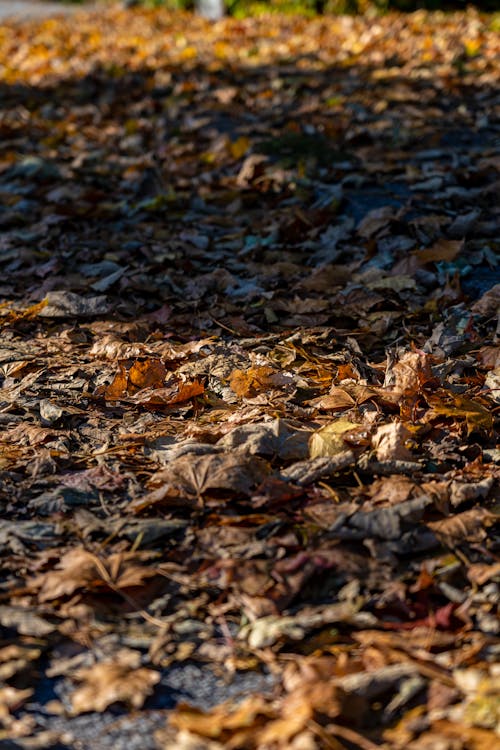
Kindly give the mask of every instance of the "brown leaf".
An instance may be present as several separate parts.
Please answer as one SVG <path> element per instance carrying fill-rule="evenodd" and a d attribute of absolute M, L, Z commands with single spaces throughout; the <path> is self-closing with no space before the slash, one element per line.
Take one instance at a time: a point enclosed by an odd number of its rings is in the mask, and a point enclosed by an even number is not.
<path fill-rule="evenodd" d="M 463 723 L 457 723 L 449 721 L 445 719 L 440 719 L 432 723 L 433 731 L 436 732 L 438 737 L 441 736 L 453 742 L 455 748 L 458 741 L 460 743 L 459 747 L 469 750 L 493 750 L 498 744 L 498 734 L 493 731 L 475 727 L 468 726 Z"/>
<path fill-rule="evenodd" d="M 19 644 L 11 644 L 0 648 L 0 681 L 3 682 L 10 679 L 18 673 L 24 671 L 33 661 L 37 661 L 41 654 L 40 648 L 32 648 Z"/>
<path fill-rule="evenodd" d="M 4 327 L 9 326 L 21 320 L 30 320 L 38 316 L 48 304 L 48 300 L 45 299 L 21 311 L 15 310 L 9 310 L 6 315 L 3 315 L 0 319 L 0 327 Z"/>
<path fill-rule="evenodd" d="M 223 704 L 207 712 L 201 710 L 185 704 L 181 704 L 170 714 L 169 723 L 177 729 L 186 730 L 211 739 L 229 739 L 232 733 L 239 730 L 246 730 L 246 732 L 255 732 L 266 718 L 273 715 L 272 709 L 262 696 L 250 695 L 238 705 Z"/>
<path fill-rule="evenodd" d="M 33 693 L 32 688 L 22 689 L 18 689 L 10 685 L 0 686 L 0 727 L 5 727 L 9 734 L 0 733 L 0 743 L 2 739 L 8 740 L 24 734 L 23 727 L 19 727 L 19 731 L 16 731 L 16 722 L 14 718 L 11 714 L 19 709 Z M 31 733 L 28 730 L 27 734 Z"/>
<path fill-rule="evenodd" d="M 141 708 L 145 700 L 153 691 L 154 687 L 160 680 L 160 673 L 154 670 L 145 668 L 135 668 L 129 664 L 115 661 L 106 661 L 86 669 L 82 669 L 75 673 L 74 678 L 84 683 L 71 694 L 71 714 L 76 715 L 93 711 L 103 712 L 108 706 L 118 702 L 124 703 L 130 708 L 136 709 Z"/>
<path fill-rule="evenodd" d="M 147 553 L 136 553 L 112 554 L 105 560 L 101 560 L 95 555 L 82 548 L 73 548 L 63 555 L 55 569 L 36 577 L 29 585 L 32 590 L 37 591 L 39 600 L 43 602 L 69 596 L 79 590 L 89 590 L 102 591 L 127 588 L 141 585 L 147 579 L 157 574 L 155 569 L 138 564 L 151 556 Z"/>
<path fill-rule="evenodd" d="M 474 314 L 483 316 L 498 315 L 500 307 L 500 284 L 497 284 L 482 295 L 482 297 L 473 304 L 471 309 Z"/>
<path fill-rule="evenodd" d="M 111 384 L 106 387 L 104 391 L 105 397 L 109 400 L 118 400 L 126 396 L 131 396 L 143 389 L 148 388 L 162 388 L 167 372 L 165 367 L 158 359 L 149 359 L 147 360 L 136 360 L 128 370 L 123 361 L 119 365 L 119 371 L 115 376 Z"/>
<path fill-rule="evenodd" d="M 407 460 L 412 460 L 413 456 L 406 446 L 406 443 L 411 436 L 410 431 L 400 422 L 393 422 L 389 424 L 380 426 L 372 438 L 372 443 L 378 461 Z"/>
<path fill-rule="evenodd" d="M 449 262 L 455 259 L 464 247 L 464 243 L 463 240 L 450 240 L 441 238 L 430 247 L 419 251 L 416 254 L 418 259 L 422 264 L 435 263 L 445 261 Z"/>
<path fill-rule="evenodd" d="M 249 453 L 281 458 L 283 460 L 296 460 L 304 458 L 308 455 L 308 441 L 310 433 L 305 430 L 294 429 L 283 420 L 278 418 L 270 422 L 264 422 L 252 423 L 238 426 L 222 437 L 216 444 L 226 450 L 241 450 Z"/>
<path fill-rule="evenodd" d="M 150 359 L 146 360 L 136 360 L 128 372 L 128 390 L 131 395 L 136 391 L 145 388 L 161 388 L 167 374 L 167 371 L 163 363 L 155 359 Z"/>
<path fill-rule="evenodd" d="M 309 403 L 319 409 L 327 411 L 342 410 L 348 409 L 354 406 L 356 403 L 355 399 L 345 390 L 339 387 L 332 387 L 329 394 L 310 401 Z"/>
<path fill-rule="evenodd" d="M 388 373 L 389 377 L 389 386 L 396 392 L 406 396 L 414 396 L 428 383 L 434 380 L 434 376 L 431 369 L 430 356 L 420 352 L 406 352 L 390 369 Z"/>
<path fill-rule="evenodd" d="M 104 394 L 107 399 L 111 401 L 118 400 L 127 394 L 128 378 L 126 370 L 123 364 L 119 364 L 119 371 L 115 376 L 113 380 L 104 390 Z"/>
<path fill-rule="evenodd" d="M 451 548 L 464 541 L 471 543 L 476 543 L 482 541 L 486 535 L 486 526 L 493 524 L 496 520 L 496 516 L 484 508 L 477 507 L 472 509 L 438 521 L 430 522 L 426 525 L 433 531 L 443 544 Z"/>
<path fill-rule="evenodd" d="M 268 465 L 264 460 L 257 457 L 237 453 L 235 454 L 213 454 L 198 456 L 187 454 L 172 461 L 166 470 L 161 471 L 151 479 L 154 484 L 162 483 L 182 491 L 192 496 L 200 497 L 209 490 L 226 490 L 234 492 L 240 492 L 246 495 L 265 478 L 268 472 Z"/>

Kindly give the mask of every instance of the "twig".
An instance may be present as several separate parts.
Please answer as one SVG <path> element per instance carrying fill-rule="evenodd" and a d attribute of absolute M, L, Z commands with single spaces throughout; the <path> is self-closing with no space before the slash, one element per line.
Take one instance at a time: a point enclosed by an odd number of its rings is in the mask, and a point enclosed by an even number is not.
<path fill-rule="evenodd" d="M 327 725 L 328 730 L 332 731 L 334 735 L 338 736 L 347 741 L 354 744 L 363 750 L 382 750 L 385 745 L 376 745 L 361 734 L 350 728 L 338 724 L 332 723 Z"/>

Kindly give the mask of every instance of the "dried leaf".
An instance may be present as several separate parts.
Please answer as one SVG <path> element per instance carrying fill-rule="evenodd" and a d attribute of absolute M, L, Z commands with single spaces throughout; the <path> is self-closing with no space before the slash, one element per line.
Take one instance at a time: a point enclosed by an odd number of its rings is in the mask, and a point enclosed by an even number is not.
<path fill-rule="evenodd" d="M 406 446 L 406 443 L 411 436 L 410 432 L 401 422 L 395 422 L 378 427 L 376 432 L 372 438 L 372 445 L 375 450 L 376 456 L 378 461 L 407 460 L 412 460 L 413 456 Z"/>
<path fill-rule="evenodd" d="M 423 264 L 441 262 L 443 261 L 450 262 L 456 258 L 463 248 L 464 244 L 463 240 L 449 240 L 442 238 L 433 244 L 431 247 L 418 251 L 417 256 L 418 260 Z"/>
<path fill-rule="evenodd" d="M 389 384 L 396 392 L 406 396 L 413 396 L 418 393 L 427 384 L 435 380 L 431 368 L 430 356 L 420 352 L 407 352 L 392 366 L 389 373 Z"/>
<path fill-rule="evenodd" d="M 106 560 L 101 560 L 96 556 L 82 548 L 73 548 L 64 554 L 55 569 L 42 574 L 31 581 L 30 588 L 36 591 L 41 602 L 48 601 L 71 595 L 77 591 L 84 590 L 107 591 L 117 589 L 124 589 L 141 585 L 144 581 L 157 574 L 155 569 L 139 564 L 144 560 L 148 560 L 148 553 L 136 553 L 112 554 Z"/>
<path fill-rule="evenodd" d="M 252 454 L 259 454 L 264 456 L 277 457 L 285 461 L 303 459 L 308 455 L 308 442 L 310 433 L 304 430 L 297 430 L 292 428 L 283 420 L 279 418 L 270 422 L 242 425 L 235 428 L 219 440 L 217 444 L 225 450 L 232 450 L 239 449 Z"/>
<path fill-rule="evenodd" d="M 467 433 L 470 434 L 475 431 L 482 431 L 491 432 L 493 425 L 493 418 L 491 413 L 480 403 L 474 400 L 461 396 L 454 396 L 452 402 L 448 404 L 437 402 L 436 398 L 432 400 L 432 410 L 428 413 L 427 418 L 430 419 L 434 416 L 440 415 L 446 417 L 465 419 L 467 426 Z"/>
<path fill-rule="evenodd" d="M 225 490 L 247 494 L 266 477 L 268 470 L 268 464 L 260 458 L 237 454 L 215 454 L 200 456 L 186 455 L 172 461 L 167 468 L 153 477 L 154 484 L 162 483 L 193 496 L 200 497 L 209 490 Z"/>
<path fill-rule="evenodd" d="M 107 707 L 117 702 L 124 703 L 130 708 L 136 709 L 141 708 L 145 700 L 153 691 L 155 685 L 160 681 L 160 673 L 150 669 L 133 667 L 126 663 L 107 661 L 96 664 L 89 668 L 79 670 L 74 675 L 74 679 L 84 683 L 71 694 L 71 711 L 74 716 L 93 711 L 103 712 Z"/>
<path fill-rule="evenodd" d="M 262 391 L 265 391 L 273 387 L 273 383 L 272 376 L 276 374 L 275 370 L 268 366 L 259 366 L 257 367 L 252 367 L 248 370 L 244 371 L 237 369 L 232 372 L 229 381 L 230 387 L 239 397 L 246 398 L 251 397 Z"/>
<path fill-rule="evenodd" d="M 265 718 L 272 714 L 272 709 L 261 696 L 252 695 L 248 697 L 238 706 L 228 706 L 222 705 L 207 713 L 193 707 L 183 704 L 179 705 L 172 713 L 169 719 L 170 724 L 180 730 L 186 730 L 211 739 L 224 739 L 229 733 L 239 730 L 255 731 Z"/>
<path fill-rule="evenodd" d="M 492 524 L 496 521 L 496 517 L 491 512 L 484 508 L 477 507 L 472 509 L 439 521 L 430 522 L 426 525 L 433 531 L 443 544 L 453 549 L 457 545 L 465 541 L 472 543 L 477 543 L 485 539 L 487 526 Z"/>
<path fill-rule="evenodd" d="M 361 426 L 346 419 L 340 419 L 328 424 L 312 434 L 309 441 L 309 448 L 310 458 L 313 459 L 320 457 L 335 456 L 344 452 L 348 446 L 345 440 L 345 436 L 358 430 Z"/>

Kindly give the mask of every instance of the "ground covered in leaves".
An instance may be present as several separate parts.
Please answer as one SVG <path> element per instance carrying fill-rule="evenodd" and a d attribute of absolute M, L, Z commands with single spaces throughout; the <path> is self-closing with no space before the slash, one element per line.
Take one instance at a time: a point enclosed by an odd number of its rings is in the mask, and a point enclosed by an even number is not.
<path fill-rule="evenodd" d="M 0 744 L 4 747 L 226 749 L 490 750 L 500 740 L 497 494 L 500 454 L 496 440 L 500 394 L 498 215 L 500 140 L 498 20 L 473 14 L 355 18 L 230 20 L 211 25 L 188 15 L 111 9 L 73 18 L 0 26 L 0 327 L 0 546 Z"/>

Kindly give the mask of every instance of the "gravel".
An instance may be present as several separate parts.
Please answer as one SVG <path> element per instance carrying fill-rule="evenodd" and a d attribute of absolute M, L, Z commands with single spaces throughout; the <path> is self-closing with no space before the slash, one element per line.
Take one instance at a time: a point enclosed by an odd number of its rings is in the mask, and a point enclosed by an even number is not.
<path fill-rule="evenodd" d="M 39 684 L 33 701 L 25 706 L 19 717 L 30 716 L 36 721 L 38 735 L 53 738 L 38 746 L 50 750 L 156 750 L 155 732 L 165 727 L 169 712 L 179 702 L 187 702 L 201 709 L 206 710 L 229 699 L 236 700 L 252 693 L 271 694 L 275 680 L 273 675 L 256 672 L 236 673 L 230 682 L 226 682 L 214 673 L 210 666 L 189 662 L 175 665 L 164 671 L 155 691 L 142 710 L 132 712 L 116 704 L 102 713 L 89 713 L 74 717 L 50 715 L 43 705 L 55 697 L 68 706 L 68 696 L 73 686 L 69 679 L 50 680 L 46 679 Z M 32 746 L 31 739 L 26 741 L 0 743 L 1 750 L 27 750 Z"/>

